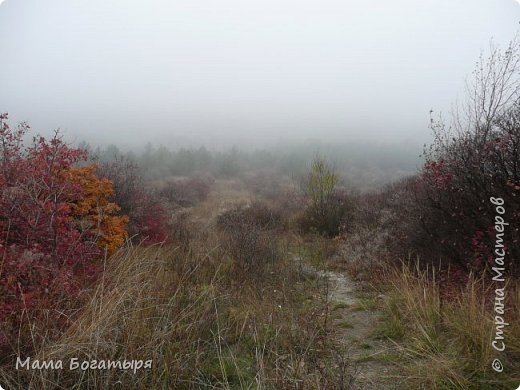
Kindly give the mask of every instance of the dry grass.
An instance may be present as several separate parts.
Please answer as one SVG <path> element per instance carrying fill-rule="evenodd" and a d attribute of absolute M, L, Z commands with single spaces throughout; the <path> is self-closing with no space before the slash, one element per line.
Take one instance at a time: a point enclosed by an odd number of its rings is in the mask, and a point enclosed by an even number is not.
<path fill-rule="evenodd" d="M 395 340 L 404 348 L 406 377 L 410 388 L 441 389 L 514 389 L 520 382 L 520 298 L 518 285 L 509 285 L 507 289 L 509 296 L 505 317 L 511 325 L 506 330 L 506 352 L 498 352 L 493 349 L 491 343 L 494 336 L 494 315 L 493 306 L 494 294 L 486 280 L 471 278 L 465 286 L 461 286 L 458 296 L 449 300 L 440 300 L 440 286 L 431 275 L 404 266 L 400 269 L 394 269 L 388 272 L 387 279 L 390 285 L 385 308 L 388 317 L 378 330 L 377 334 Z M 504 365 L 504 371 L 500 374 L 492 370 L 491 362 L 498 357 Z"/>
<path fill-rule="evenodd" d="M 196 207 L 192 212 L 193 217 L 197 219 L 212 220 L 220 213 L 238 204 L 248 204 L 252 202 L 254 198 L 254 196 L 244 188 L 240 181 L 233 179 L 218 179 L 212 186 L 207 199 Z"/>
<path fill-rule="evenodd" d="M 243 270 L 229 252 L 219 246 L 219 236 L 213 230 L 195 237 L 187 247 L 124 248 L 109 260 L 103 278 L 92 292 L 70 328 L 57 340 L 45 342 L 32 352 L 31 359 L 63 361 L 64 370 L 14 370 L 14 364 L 0 367 L 0 383 L 10 389 L 184 389 L 215 388 L 232 389 L 303 388 L 346 389 L 353 378 L 347 373 L 348 362 L 336 355 L 325 330 L 326 302 L 316 280 L 299 273 L 286 252 L 276 264 L 267 264 L 258 274 Z M 153 369 L 127 370 L 68 370 L 71 357 L 80 361 L 105 360 L 153 360 Z M 314 300 L 305 299 L 310 294 L 317 296 Z"/>

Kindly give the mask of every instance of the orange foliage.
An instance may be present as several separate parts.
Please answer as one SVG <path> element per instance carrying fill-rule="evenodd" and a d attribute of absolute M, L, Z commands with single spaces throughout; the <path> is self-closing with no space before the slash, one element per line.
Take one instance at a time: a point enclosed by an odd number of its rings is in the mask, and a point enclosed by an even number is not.
<path fill-rule="evenodd" d="M 79 186 L 79 190 L 82 195 L 72 204 L 72 217 L 78 221 L 81 231 L 87 231 L 93 233 L 99 248 L 107 251 L 108 257 L 112 254 L 123 244 L 127 234 L 126 228 L 128 221 L 128 217 L 115 215 L 120 209 L 118 205 L 107 200 L 114 194 L 111 180 L 105 179 L 99 179 L 96 175 L 96 165 L 92 165 L 84 167 L 69 169 L 67 173 L 71 182 Z"/>

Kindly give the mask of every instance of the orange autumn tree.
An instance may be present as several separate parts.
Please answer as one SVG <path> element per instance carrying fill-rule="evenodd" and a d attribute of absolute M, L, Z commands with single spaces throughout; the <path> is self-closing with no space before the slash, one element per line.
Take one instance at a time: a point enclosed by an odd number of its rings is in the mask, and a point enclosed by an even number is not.
<path fill-rule="evenodd" d="M 106 251 L 108 256 L 112 255 L 124 242 L 127 235 L 126 227 L 128 222 L 128 216 L 115 215 L 121 209 L 117 204 L 113 203 L 108 200 L 114 193 L 112 182 L 107 179 L 101 179 L 96 176 L 96 165 L 90 165 L 82 167 L 69 169 L 67 172 L 68 177 L 71 182 L 79 186 L 82 196 L 72 204 L 72 208 L 71 217 L 77 220 L 81 232 L 88 232 L 93 236 L 96 243 L 101 250 Z"/>

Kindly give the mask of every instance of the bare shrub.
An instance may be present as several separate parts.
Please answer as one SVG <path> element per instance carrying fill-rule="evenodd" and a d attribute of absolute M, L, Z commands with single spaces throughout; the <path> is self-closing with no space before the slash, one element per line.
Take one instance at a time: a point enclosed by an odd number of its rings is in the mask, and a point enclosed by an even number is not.
<path fill-rule="evenodd" d="M 276 238 L 276 231 L 280 230 L 283 226 L 281 215 L 274 210 L 261 203 L 257 202 L 250 205 L 242 205 L 226 211 L 218 216 L 217 221 L 217 225 L 225 235 L 225 244 L 226 248 L 237 263 L 248 269 L 253 268 L 257 269 L 268 263 L 272 263 L 279 259 L 278 245 Z"/>
<path fill-rule="evenodd" d="M 277 198 L 281 191 L 280 174 L 273 171 L 264 169 L 252 172 L 244 175 L 243 181 L 245 182 L 247 188 L 254 194 L 260 197 L 267 199 L 273 199 Z"/>
<path fill-rule="evenodd" d="M 374 270 L 379 270 L 384 268 L 400 259 L 407 258 L 413 253 L 412 249 L 415 244 L 418 227 L 413 189 L 416 177 L 406 177 L 379 190 L 368 193 L 354 195 L 350 197 L 351 223 L 349 232 L 336 237 L 341 243 L 338 256 L 334 256 L 336 265 L 347 269 L 350 273 L 365 279 L 372 279 L 372 276 L 377 276 Z"/>
<path fill-rule="evenodd" d="M 321 209 L 316 208 L 312 205 L 306 208 L 299 220 L 299 224 L 302 231 L 307 233 L 309 232 L 322 234 L 328 237 L 334 237 L 347 231 L 347 226 L 351 213 L 351 205 L 350 198 L 346 191 L 336 191 L 328 197 L 326 205 Z"/>
<path fill-rule="evenodd" d="M 203 201 L 207 198 L 210 191 L 210 187 L 214 180 L 212 177 L 209 176 L 204 178 L 200 177 L 184 178 L 186 177 L 168 179 L 160 185 L 158 191 L 160 196 L 167 200 L 169 203 L 183 207 L 191 207 Z"/>

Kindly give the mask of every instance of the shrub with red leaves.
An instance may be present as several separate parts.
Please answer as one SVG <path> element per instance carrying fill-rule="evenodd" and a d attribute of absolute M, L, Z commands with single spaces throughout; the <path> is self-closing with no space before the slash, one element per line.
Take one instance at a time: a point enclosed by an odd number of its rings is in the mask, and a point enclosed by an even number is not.
<path fill-rule="evenodd" d="M 98 245 L 98 239 L 104 233 L 92 224 L 88 203 L 82 203 L 85 219 L 75 215 L 80 203 L 93 194 L 77 178 L 78 169 L 74 166 L 88 157 L 84 150 L 71 148 L 65 144 L 56 132 L 53 138 L 35 137 L 31 146 L 25 148 L 23 140 L 29 129 L 29 125 L 22 123 L 13 129 L 9 126 L 7 114 L 0 114 L 0 323 L 0 333 L 3 340 L 16 340 L 18 330 L 27 328 L 21 327 L 23 315 L 35 316 L 56 307 L 57 303 L 74 300 L 82 288 L 98 274 L 97 260 L 104 251 Z M 104 182 L 107 193 L 96 194 L 99 198 L 91 199 L 97 203 L 98 215 L 107 216 L 118 208 L 115 204 L 103 202 L 111 190 L 111 183 Z M 66 317 L 52 311 L 46 316 L 58 324 Z M 122 224 L 123 234 L 125 221 L 123 217 L 117 217 Z M 60 307 L 60 312 L 66 312 L 65 307 Z M 95 175 L 89 183 L 95 183 Z M 21 333 L 21 338 L 28 336 Z M 6 345 L 0 345 L 1 350 Z"/>
<path fill-rule="evenodd" d="M 493 257 L 496 234 L 494 228 L 496 212 L 495 207 L 490 201 L 490 197 L 503 198 L 506 213 L 503 217 L 509 224 L 505 230 L 503 240 L 507 248 L 506 259 L 508 271 L 519 272 L 516 263 L 520 257 L 519 227 L 520 215 L 520 93 L 520 54 L 518 44 L 513 43 L 504 54 L 495 49 L 487 60 L 475 72 L 474 94 L 470 95 L 466 117 L 458 116 L 451 126 L 445 126 L 441 120 L 431 122 L 435 140 L 425 152 L 426 161 L 415 189 L 420 224 L 423 228 L 422 244 L 423 256 L 438 260 L 439 256 L 457 264 L 468 271 L 482 272 L 488 269 Z"/>

